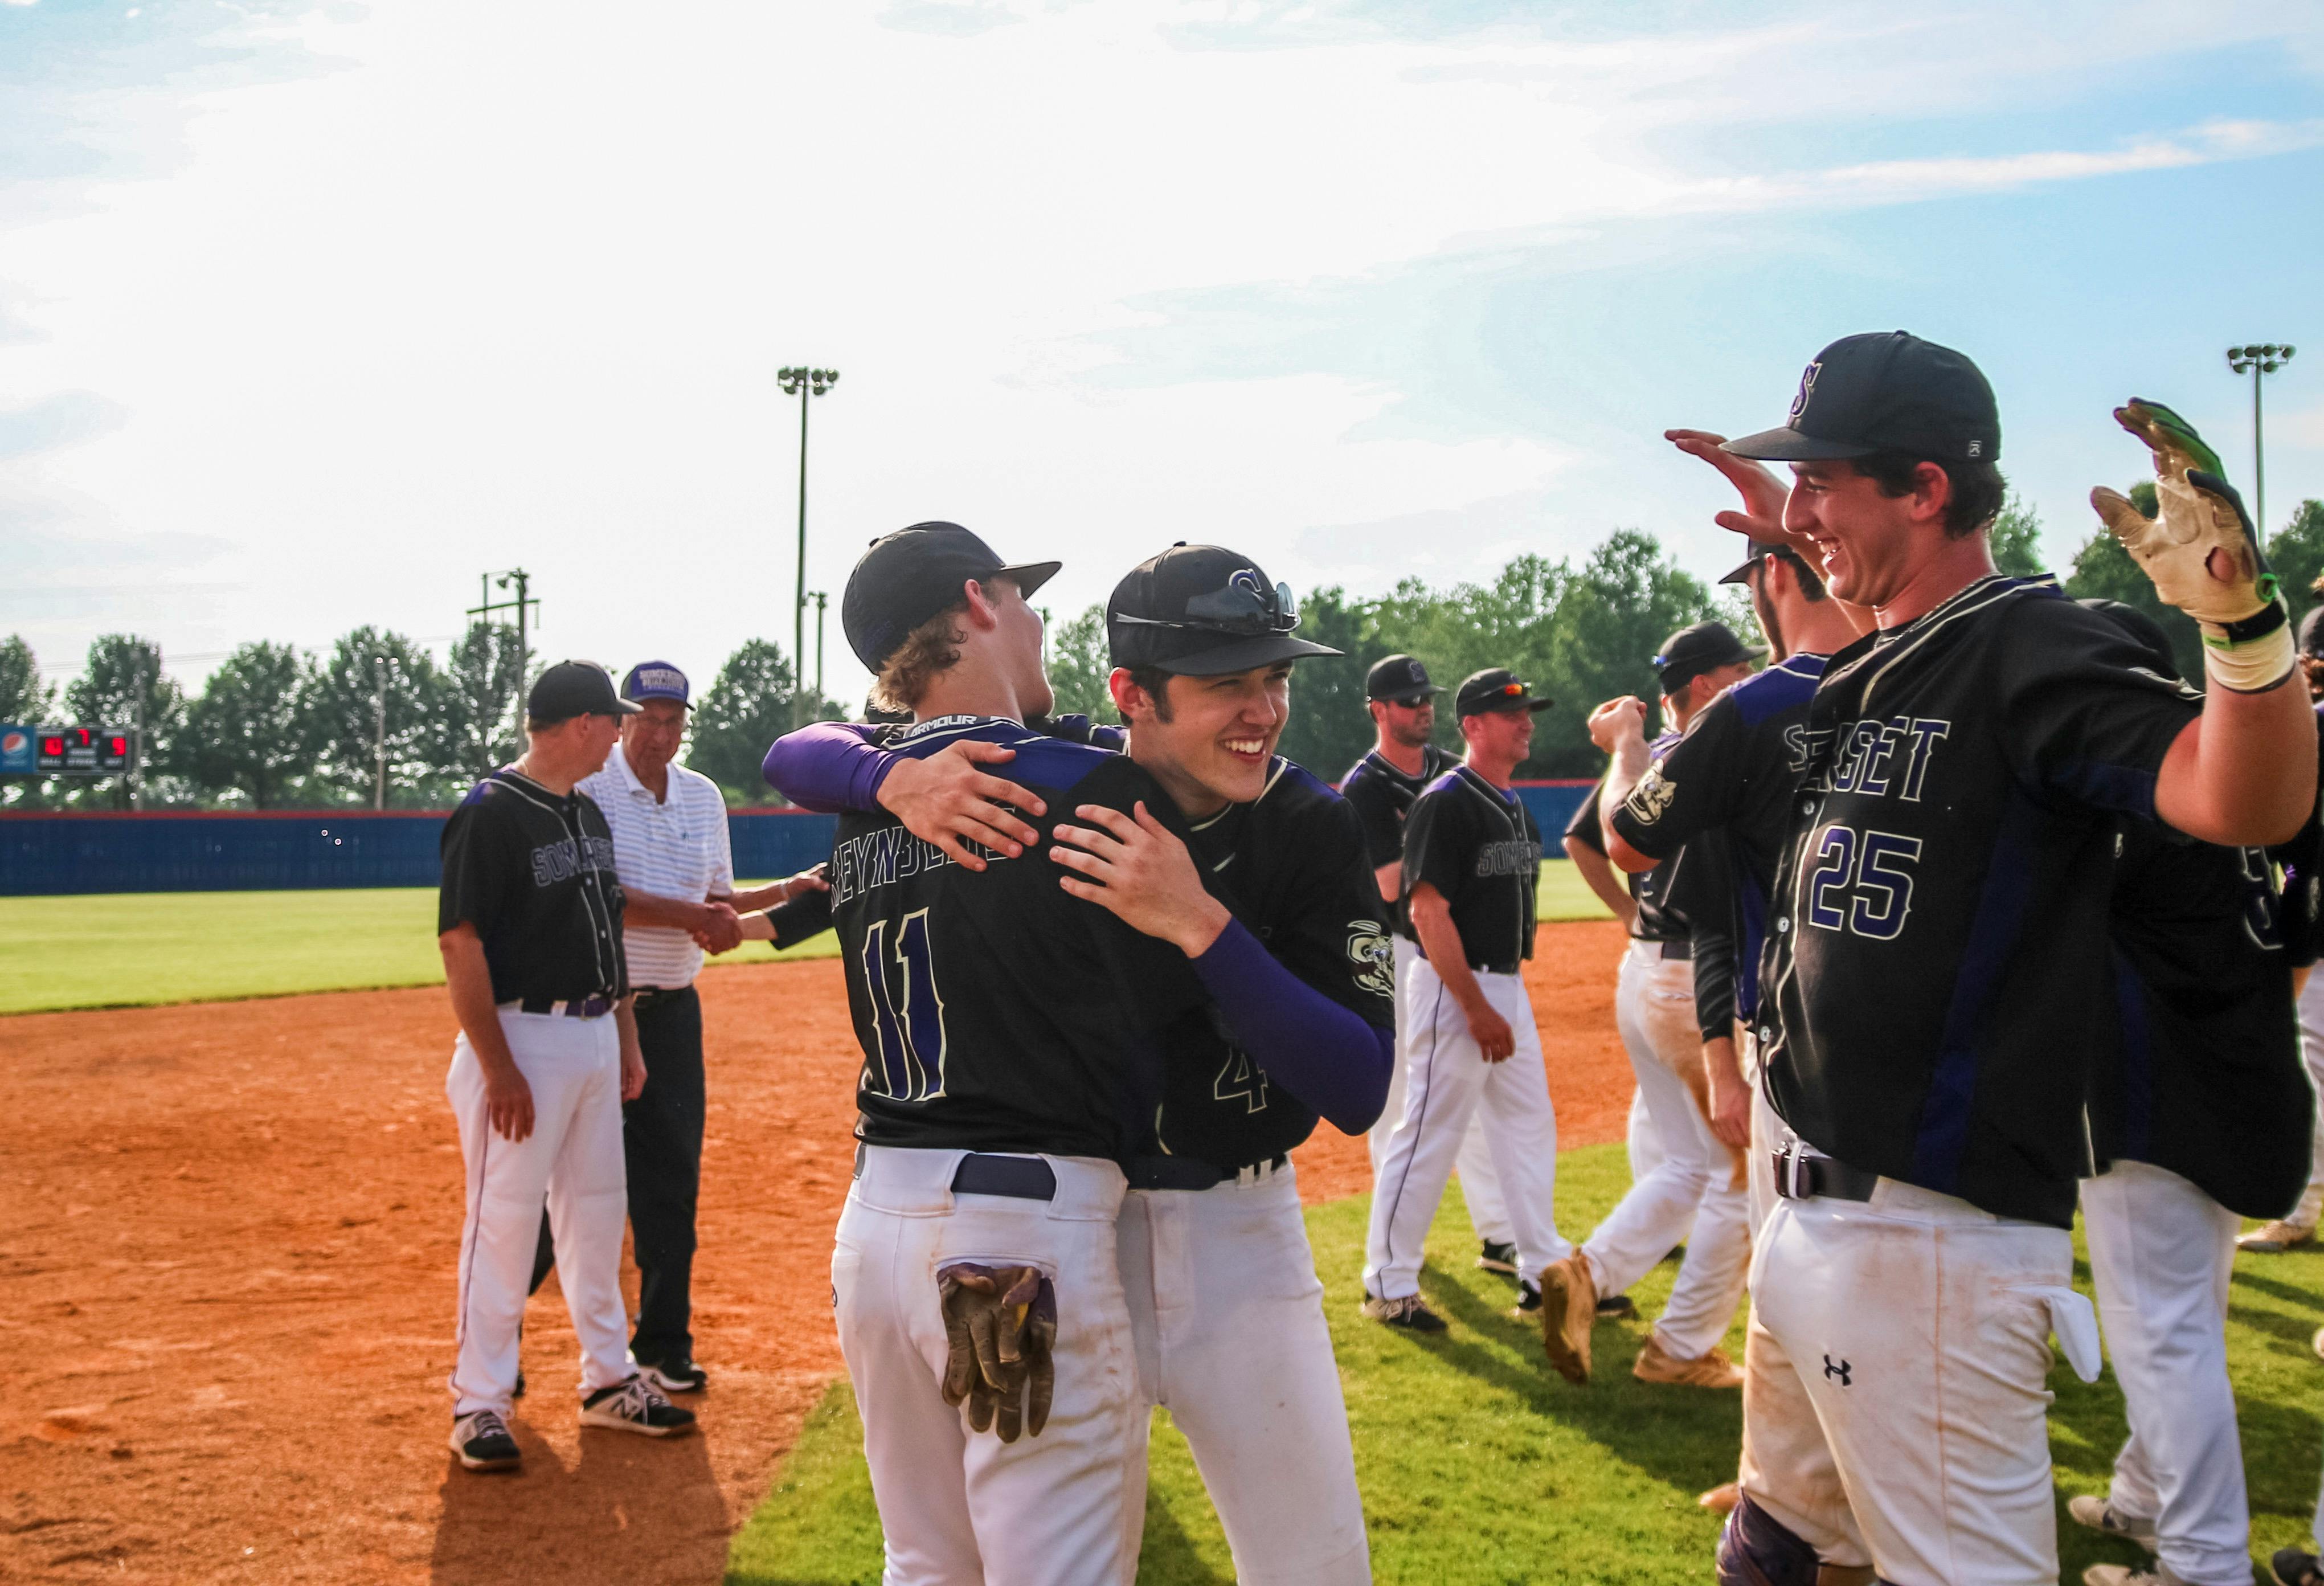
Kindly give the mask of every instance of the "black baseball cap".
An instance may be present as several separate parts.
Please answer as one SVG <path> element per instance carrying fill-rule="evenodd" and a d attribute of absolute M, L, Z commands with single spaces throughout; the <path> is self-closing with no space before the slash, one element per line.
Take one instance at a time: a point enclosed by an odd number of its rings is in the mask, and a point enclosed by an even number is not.
<path fill-rule="evenodd" d="M 1749 575 L 1759 567 L 1764 558 L 1771 556 L 1787 558 L 1804 567 L 1796 552 L 1787 545 L 1753 540 L 1748 543 L 1748 555 L 1744 561 L 1717 581 L 1722 585 L 1748 585 Z"/>
<path fill-rule="evenodd" d="M 2080 599 L 2078 604 L 2111 620 L 2148 654 L 2153 668 L 2166 677 L 2181 680 L 2181 674 L 2167 633 L 2151 615 L 2135 606 L 2107 598 L 2092 597 Z"/>
<path fill-rule="evenodd" d="M 1739 456 L 1775 461 L 1841 460 L 1889 451 L 1941 462 L 1997 462 L 1999 455 L 2000 429 L 1997 400 L 1987 378 L 1965 355 L 1900 331 L 1849 336 L 1830 345 L 1806 367 L 1786 425 L 1725 442 L 1721 449 Z"/>
<path fill-rule="evenodd" d="M 1411 703 L 1445 692 L 1441 687 L 1433 685 L 1423 663 L 1407 654 L 1392 654 L 1375 663 L 1367 674 L 1366 693 L 1368 700 Z"/>
<path fill-rule="evenodd" d="M 1754 660 L 1768 653 L 1764 647 L 1746 647 L 1725 623 L 1710 620 L 1682 629 L 1666 640 L 1652 661 L 1664 695 L 1674 695 L 1693 678 L 1721 667 Z"/>
<path fill-rule="evenodd" d="M 618 696 L 607 669 L 592 660 L 567 659 L 546 668 L 534 682 L 527 696 L 527 719 L 551 725 L 574 717 L 591 715 L 618 716 L 639 713 L 643 706 Z"/>
<path fill-rule="evenodd" d="M 1474 673 L 1461 683 L 1455 695 L 1455 715 L 1462 717 L 1493 713 L 1525 711 L 1537 713 L 1551 707 L 1554 702 L 1549 698 L 1530 696 L 1527 685 L 1508 669 L 1491 668 Z"/>
<path fill-rule="evenodd" d="M 1222 676 L 1300 657 L 1341 655 L 1342 651 L 1291 636 L 1299 621 L 1296 602 L 1287 585 L 1271 583 L 1252 560 L 1225 548 L 1179 543 L 1133 568 L 1114 588 L 1105 612 L 1111 659 L 1115 666 L 1151 666 L 1176 675 Z"/>
<path fill-rule="evenodd" d="M 850 647 L 866 669 L 876 674 L 913 629 L 964 600 L 964 583 L 1007 576 L 1027 598 L 1057 572 L 1061 563 L 1007 564 L 975 534 L 954 522 L 927 521 L 874 539 L 852 573 L 843 596 L 842 626 Z"/>
<path fill-rule="evenodd" d="M 2324 606 L 2319 606 L 2310 611 L 2301 621 L 2297 635 L 2300 652 L 2311 657 L 2324 657 Z"/>

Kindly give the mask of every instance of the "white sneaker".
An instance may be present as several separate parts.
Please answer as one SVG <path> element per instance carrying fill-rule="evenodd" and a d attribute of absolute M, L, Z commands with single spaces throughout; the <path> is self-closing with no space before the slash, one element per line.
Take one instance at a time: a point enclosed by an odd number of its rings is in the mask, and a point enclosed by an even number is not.
<path fill-rule="evenodd" d="M 693 1412 L 677 1407 L 641 1375 L 634 1375 L 622 1383 L 599 1390 L 585 1398 L 580 1415 L 581 1424 L 660 1437 L 682 1434 L 693 1429 L 696 1419 Z"/>
<path fill-rule="evenodd" d="M 2157 1547 L 2154 1522 L 2150 1518 L 2126 1516 L 2113 1509 L 2106 1498 L 2091 1495 L 2079 1495 L 2069 1498 L 2068 1514 L 2076 1522 L 2099 1533 L 2130 1541 L 2152 1552 Z"/>

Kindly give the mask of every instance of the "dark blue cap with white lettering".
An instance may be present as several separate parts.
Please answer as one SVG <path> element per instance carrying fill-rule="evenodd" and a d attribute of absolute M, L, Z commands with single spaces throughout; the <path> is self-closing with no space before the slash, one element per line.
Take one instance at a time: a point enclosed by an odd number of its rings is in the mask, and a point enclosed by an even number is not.
<path fill-rule="evenodd" d="M 1997 400 L 1987 378 L 1965 355 L 1900 331 L 1849 336 L 1829 345 L 1806 368 L 1785 425 L 1726 442 L 1721 450 L 1749 458 L 1795 462 L 1855 458 L 1886 452 L 1944 463 L 1995 463 L 1999 456 L 2000 429 Z"/>
<path fill-rule="evenodd" d="M 655 699 L 670 699 L 690 708 L 689 682 L 683 671 L 666 660 L 649 660 L 634 666 L 625 677 L 621 690 L 623 698 L 635 702 Z"/>

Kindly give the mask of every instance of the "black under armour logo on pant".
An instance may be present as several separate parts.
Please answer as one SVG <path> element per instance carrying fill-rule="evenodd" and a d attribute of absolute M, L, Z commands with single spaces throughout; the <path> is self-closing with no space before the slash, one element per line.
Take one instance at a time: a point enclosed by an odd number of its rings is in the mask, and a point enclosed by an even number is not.
<path fill-rule="evenodd" d="M 1844 1360 L 1836 1363 L 1827 1352 L 1823 1356 L 1824 1374 L 1827 1378 L 1836 1379 L 1843 1388 L 1850 1386 L 1851 1364 Z"/>

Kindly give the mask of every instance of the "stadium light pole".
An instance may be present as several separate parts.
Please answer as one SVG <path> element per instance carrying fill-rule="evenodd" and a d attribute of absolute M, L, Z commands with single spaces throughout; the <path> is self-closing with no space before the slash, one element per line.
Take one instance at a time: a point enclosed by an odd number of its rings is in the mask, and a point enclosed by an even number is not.
<path fill-rule="evenodd" d="M 376 653 L 374 657 L 375 690 L 374 702 L 375 777 L 374 809 L 383 811 L 384 801 L 386 757 L 384 738 L 385 682 L 387 674 L 398 665 L 393 657 Z"/>
<path fill-rule="evenodd" d="M 2264 507 L 2263 410 L 2264 376 L 2275 373 L 2293 358 L 2296 349 L 2291 345 L 2253 344 L 2226 349 L 2231 370 L 2238 373 L 2249 372 L 2253 376 L 2255 524 L 2264 548 L 2268 532 Z"/>
<path fill-rule="evenodd" d="M 809 399 L 825 394 L 840 377 L 838 370 L 803 366 L 786 366 L 778 372 L 779 385 L 785 395 L 798 395 L 800 401 L 797 576 L 795 583 L 794 688 L 794 727 L 805 724 L 804 650 L 804 614 L 808 595 L 805 584 L 807 551 L 807 451 Z"/>
<path fill-rule="evenodd" d="M 813 596 L 817 613 L 817 633 L 816 689 L 818 702 L 825 698 L 825 661 L 828 592 L 814 592 Z"/>

